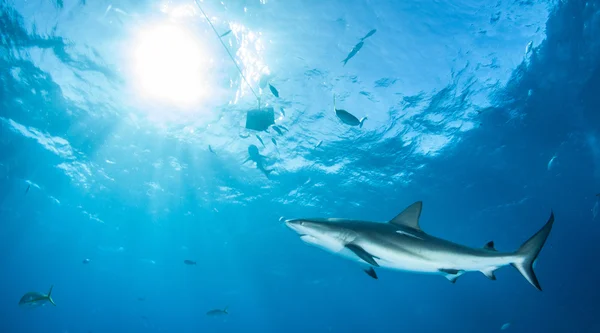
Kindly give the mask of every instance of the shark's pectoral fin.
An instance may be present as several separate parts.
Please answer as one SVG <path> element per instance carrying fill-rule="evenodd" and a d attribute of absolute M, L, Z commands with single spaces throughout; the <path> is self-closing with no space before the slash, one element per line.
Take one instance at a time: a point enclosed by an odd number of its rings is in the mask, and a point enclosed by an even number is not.
<path fill-rule="evenodd" d="M 360 258 L 369 264 L 373 266 L 379 267 L 379 266 L 372 255 L 359 246 L 354 244 L 346 244 L 345 247 L 347 248 Z"/>
<path fill-rule="evenodd" d="M 444 268 L 438 270 L 441 272 L 446 274 L 444 275 L 451 283 L 455 283 L 459 276 L 460 277 L 463 273 L 464 275 L 464 271 L 455 269 L 442 269 Z"/>
<path fill-rule="evenodd" d="M 496 276 L 495 276 L 494 272 L 497 268 L 498 267 L 494 267 L 490 268 L 481 270 L 482 273 L 491 280 L 496 280 Z"/>
<path fill-rule="evenodd" d="M 497 251 L 494 246 L 494 242 L 492 241 L 489 242 L 485 244 L 484 249 L 492 251 Z"/>
<path fill-rule="evenodd" d="M 378 279 L 378 277 L 375 271 L 371 266 L 369 269 L 365 269 L 364 272 L 374 279 Z"/>

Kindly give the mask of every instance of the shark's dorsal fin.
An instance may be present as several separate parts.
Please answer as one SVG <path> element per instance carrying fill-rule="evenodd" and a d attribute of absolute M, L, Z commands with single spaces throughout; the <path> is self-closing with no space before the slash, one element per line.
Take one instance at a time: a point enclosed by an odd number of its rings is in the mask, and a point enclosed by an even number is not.
<path fill-rule="evenodd" d="M 419 224 L 419 219 L 421 214 L 422 208 L 422 201 L 418 201 L 409 206 L 394 218 L 388 222 L 395 225 L 407 227 L 418 230 L 421 230 Z"/>
<path fill-rule="evenodd" d="M 494 242 L 493 241 L 489 241 L 484 247 L 484 249 L 492 251 L 497 251 L 494 246 Z"/>

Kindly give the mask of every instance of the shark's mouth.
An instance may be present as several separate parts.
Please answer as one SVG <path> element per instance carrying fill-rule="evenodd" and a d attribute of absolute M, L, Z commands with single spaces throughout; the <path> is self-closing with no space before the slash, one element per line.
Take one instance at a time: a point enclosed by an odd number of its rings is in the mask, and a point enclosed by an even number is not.
<path fill-rule="evenodd" d="M 308 235 L 306 234 L 301 234 L 300 237 L 302 241 L 309 243 L 315 243 L 317 240 L 318 239 L 313 236 Z"/>

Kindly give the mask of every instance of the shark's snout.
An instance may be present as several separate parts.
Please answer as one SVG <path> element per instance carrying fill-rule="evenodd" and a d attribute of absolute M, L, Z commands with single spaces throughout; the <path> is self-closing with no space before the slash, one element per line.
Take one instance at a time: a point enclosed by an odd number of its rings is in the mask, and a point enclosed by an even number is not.
<path fill-rule="evenodd" d="M 301 220 L 291 219 L 289 220 L 285 220 L 284 222 L 288 227 L 297 232 L 300 232 L 300 228 L 301 228 L 303 224 Z"/>

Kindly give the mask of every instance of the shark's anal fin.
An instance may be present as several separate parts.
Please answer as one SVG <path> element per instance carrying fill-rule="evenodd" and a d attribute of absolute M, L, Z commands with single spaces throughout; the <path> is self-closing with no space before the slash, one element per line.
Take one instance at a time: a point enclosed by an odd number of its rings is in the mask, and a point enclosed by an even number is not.
<path fill-rule="evenodd" d="M 369 269 L 365 269 L 364 272 L 374 279 L 378 279 L 378 277 L 375 271 L 371 266 Z"/>
<path fill-rule="evenodd" d="M 379 267 L 379 266 L 372 255 L 359 246 L 354 244 L 346 244 L 345 247 L 352 251 L 355 254 L 361 259 L 373 266 Z"/>
<path fill-rule="evenodd" d="M 496 275 L 495 277 L 494 271 L 498 268 L 496 267 L 492 267 L 487 269 L 482 269 L 481 271 L 485 276 L 491 280 L 496 280 Z"/>
<path fill-rule="evenodd" d="M 421 230 L 419 224 L 419 219 L 421 214 L 422 208 L 422 201 L 417 201 L 409 206 L 399 214 L 391 220 L 390 219 L 389 223 L 394 225 L 408 227 L 417 230 Z"/>
<path fill-rule="evenodd" d="M 455 283 L 459 276 L 460 277 L 463 273 L 464 275 L 464 271 L 459 270 L 455 269 L 445 269 L 441 268 L 443 269 L 439 269 L 440 272 L 445 273 L 445 277 L 452 283 Z"/>
<path fill-rule="evenodd" d="M 492 251 L 497 251 L 494 246 L 494 242 L 493 241 L 489 241 L 484 247 L 484 249 Z"/>

